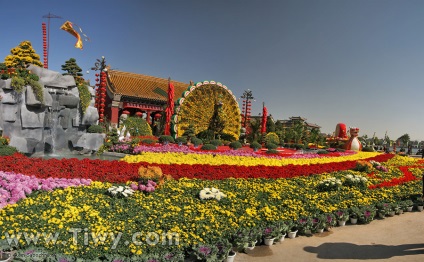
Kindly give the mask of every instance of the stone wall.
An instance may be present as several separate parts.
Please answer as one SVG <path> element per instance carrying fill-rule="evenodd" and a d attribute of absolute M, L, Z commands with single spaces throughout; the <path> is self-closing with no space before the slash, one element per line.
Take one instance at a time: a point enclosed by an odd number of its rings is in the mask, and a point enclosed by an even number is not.
<path fill-rule="evenodd" d="M 72 76 L 64 76 L 57 72 L 32 65 L 28 68 L 33 73 L 39 76 L 39 82 L 44 88 L 44 103 L 37 100 L 31 87 L 27 85 L 21 95 L 14 91 L 11 85 L 11 79 L 4 80 L 0 80 L 0 95 L 2 98 L 0 102 L 0 130 L 2 130 L 4 136 L 10 137 L 10 145 L 16 147 L 20 152 L 30 154 L 38 152 L 47 152 L 69 150 L 96 151 L 103 144 L 104 134 L 92 134 L 86 133 L 87 127 L 97 123 L 99 117 L 97 109 L 94 106 L 94 100 L 95 92 L 93 88 L 89 87 L 92 97 L 91 103 L 83 115 L 81 108 L 78 89 Z"/>

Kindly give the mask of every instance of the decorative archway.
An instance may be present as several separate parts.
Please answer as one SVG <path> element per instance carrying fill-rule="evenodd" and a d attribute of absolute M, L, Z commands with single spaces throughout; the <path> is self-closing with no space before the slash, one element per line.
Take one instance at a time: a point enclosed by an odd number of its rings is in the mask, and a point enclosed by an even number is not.
<path fill-rule="evenodd" d="M 196 134 L 208 129 L 209 123 L 214 113 L 214 108 L 217 103 L 222 103 L 222 119 L 224 123 L 224 128 L 222 133 L 233 136 L 236 140 L 239 138 L 241 126 L 240 110 L 236 98 L 228 88 L 220 82 L 210 81 L 202 81 L 188 87 L 187 90 L 183 92 L 181 97 L 176 101 L 175 108 L 175 112 L 172 118 L 172 122 L 171 129 L 175 137 L 182 136 L 190 124 L 193 125 Z"/>

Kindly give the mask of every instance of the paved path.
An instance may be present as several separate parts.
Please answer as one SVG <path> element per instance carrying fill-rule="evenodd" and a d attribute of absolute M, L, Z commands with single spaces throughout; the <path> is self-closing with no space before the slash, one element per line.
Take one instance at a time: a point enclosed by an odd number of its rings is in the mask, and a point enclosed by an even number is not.
<path fill-rule="evenodd" d="M 347 225 L 343 227 L 334 227 L 332 231 L 314 235 L 310 237 L 302 236 L 291 239 L 286 238 L 283 242 L 275 244 L 271 247 L 265 246 L 256 246 L 252 253 L 247 254 L 243 253 L 237 253 L 234 262 L 278 262 L 287 261 L 292 262 L 303 261 L 307 262 L 314 261 L 329 261 L 333 262 L 362 260 L 371 261 L 382 261 L 405 262 L 424 261 L 424 212 L 413 211 L 415 212 L 407 212 L 403 214 L 376 220 L 367 225 Z"/>

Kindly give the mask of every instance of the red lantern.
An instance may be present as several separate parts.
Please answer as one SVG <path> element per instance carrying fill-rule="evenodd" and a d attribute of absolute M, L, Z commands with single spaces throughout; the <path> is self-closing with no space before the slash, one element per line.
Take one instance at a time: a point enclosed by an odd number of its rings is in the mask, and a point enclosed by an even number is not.
<path fill-rule="evenodd" d="M 129 115 L 131 113 L 127 110 L 125 110 L 121 113 L 123 114 L 125 114 Z"/>
<path fill-rule="evenodd" d="M 140 117 L 144 114 L 142 112 L 136 112 L 136 116 Z"/>
<path fill-rule="evenodd" d="M 104 109 L 102 108 L 101 108 L 98 110 L 102 113 L 104 113 Z"/>
<path fill-rule="evenodd" d="M 156 119 L 160 118 L 162 115 L 160 113 L 156 113 L 154 116 Z"/>
<path fill-rule="evenodd" d="M 102 112 L 100 115 L 100 118 L 103 118 L 104 116 L 104 114 Z"/>

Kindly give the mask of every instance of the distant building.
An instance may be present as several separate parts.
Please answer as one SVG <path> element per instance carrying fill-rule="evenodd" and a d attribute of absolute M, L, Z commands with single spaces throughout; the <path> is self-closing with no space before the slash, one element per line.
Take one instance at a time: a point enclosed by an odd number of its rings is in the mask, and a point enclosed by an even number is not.
<path fill-rule="evenodd" d="M 105 115 L 112 125 L 117 125 L 119 122 L 119 118 L 124 112 L 130 116 L 136 116 L 143 117 L 148 123 L 152 123 L 153 119 L 160 117 L 167 103 L 168 79 L 114 70 L 109 69 L 107 72 L 107 84 L 106 88 L 107 92 L 106 102 Z M 178 99 L 190 84 L 172 80 L 175 89 L 174 94 L 174 100 Z"/>
<path fill-rule="evenodd" d="M 310 131 L 314 129 L 318 129 L 322 128 L 320 126 L 316 124 L 310 123 L 306 121 L 307 119 L 299 116 L 297 117 L 290 117 L 289 120 L 277 120 L 277 122 L 279 122 L 282 124 L 283 128 L 289 128 L 293 127 L 296 123 L 301 123 L 306 129 Z"/>

